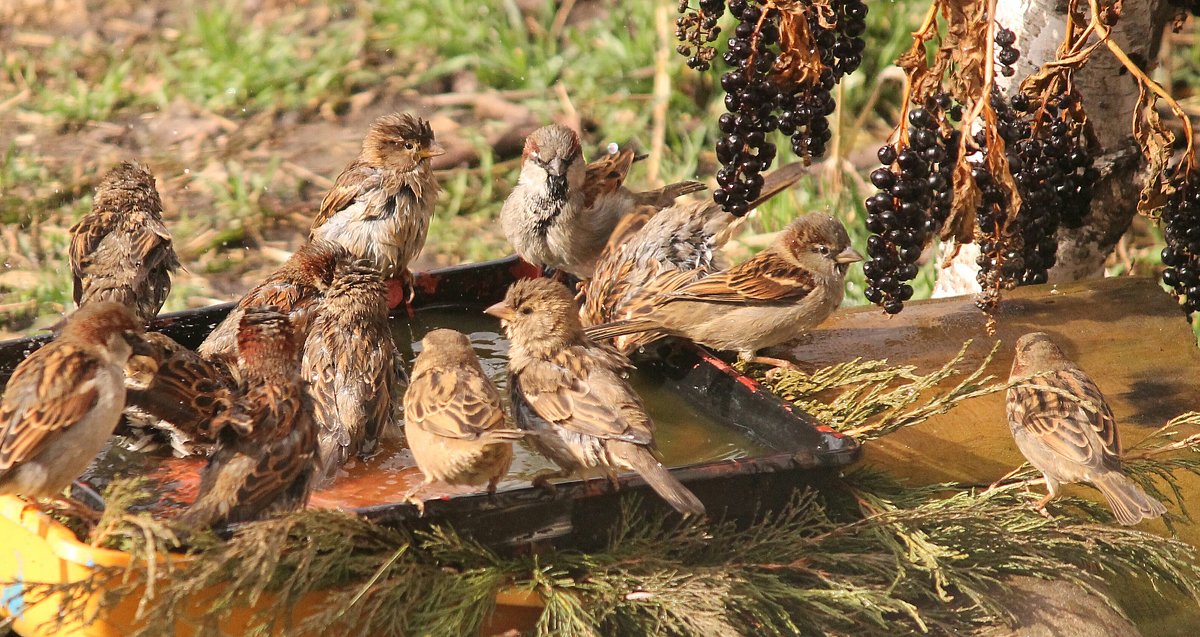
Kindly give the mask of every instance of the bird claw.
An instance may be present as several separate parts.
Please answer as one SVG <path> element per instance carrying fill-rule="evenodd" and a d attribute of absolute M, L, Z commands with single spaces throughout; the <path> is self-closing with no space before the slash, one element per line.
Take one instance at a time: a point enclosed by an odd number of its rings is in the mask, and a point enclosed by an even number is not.
<path fill-rule="evenodd" d="M 557 496 L 557 489 L 555 485 L 548 481 L 553 478 L 561 477 L 561 473 L 556 471 L 544 472 L 534 476 L 531 482 L 533 487 L 541 489 L 545 491 L 552 497 Z"/>

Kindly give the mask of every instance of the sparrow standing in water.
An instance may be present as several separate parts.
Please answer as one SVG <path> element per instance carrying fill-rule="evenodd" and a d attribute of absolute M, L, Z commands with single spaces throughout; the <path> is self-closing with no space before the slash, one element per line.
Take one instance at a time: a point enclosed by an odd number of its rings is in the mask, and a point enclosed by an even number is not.
<path fill-rule="evenodd" d="M 1114 416 L 1102 393 L 1090 377 L 1069 359 L 1046 333 L 1034 332 L 1023 336 L 1018 340 L 1009 382 L 1022 381 L 1008 388 L 1006 404 L 1008 419 L 1016 444 L 1028 461 L 1045 476 L 1048 493 L 1035 507 L 1043 511 L 1050 500 L 1058 496 L 1062 483 L 1086 482 L 1098 489 L 1106 499 L 1118 522 L 1124 525 L 1133 525 L 1144 519 L 1159 517 L 1166 512 L 1164 505 L 1148 495 L 1122 472 L 1121 448 Z"/>
<path fill-rule="evenodd" d="M 242 378 L 241 393 L 231 407 L 213 420 L 212 427 L 217 441 L 208 463 L 202 472 L 198 497 L 181 518 L 187 525 L 206 526 L 247 521 L 305 507 L 320 464 L 316 428 L 307 388 L 299 375 L 301 346 L 299 338 L 285 315 L 270 309 L 250 307 L 243 314 L 237 331 L 238 364 Z"/>
<path fill-rule="evenodd" d="M 125 405 L 124 366 L 132 351 L 130 341 L 142 332 L 142 321 L 124 306 L 113 302 L 96 301 L 88 303 L 68 317 L 54 340 L 30 355 L 16 367 L 0 399 L 0 494 L 18 494 L 30 498 L 59 498 L 64 490 L 81 475 L 104 447 L 117 425 Z"/>
<path fill-rule="evenodd" d="M 109 171 L 97 188 L 91 211 L 72 227 L 69 255 L 73 278 L 73 297 L 78 307 L 93 301 L 112 301 L 133 309 L 140 320 L 146 322 L 155 317 L 164 303 L 171 288 L 170 274 L 181 267 L 172 245 L 172 238 L 162 220 L 162 205 L 153 176 L 147 168 L 132 162 L 122 162 Z"/>
<path fill-rule="evenodd" d="M 407 267 L 423 248 L 440 189 L 432 171 L 430 158 L 445 152 L 435 141 L 431 126 L 422 119 L 409 114 L 391 114 L 376 119 L 365 137 L 359 155 L 337 178 L 334 186 L 324 199 L 310 231 L 310 240 L 325 239 L 343 245 L 353 257 L 370 260 L 386 279 L 401 278 L 411 294 L 412 276 Z"/>
<path fill-rule="evenodd" d="M 658 209 L 671 205 L 677 197 L 703 189 L 703 184 L 687 181 L 669 185 L 658 190 L 635 193 L 624 187 L 623 183 L 635 158 L 633 152 L 627 149 L 586 165 L 582 156 L 578 134 L 562 125 L 549 125 L 534 131 L 526 140 L 518 183 L 506 200 L 501 211 L 501 223 L 505 236 L 521 258 L 536 265 L 552 267 L 585 279 L 589 278 L 610 236 L 623 216 L 641 206 L 651 206 Z"/>
<path fill-rule="evenodd" d="M 792 340 L 824 321 L 840 304 L 844 296 L 845 278 L 849 265 L 863 258 L 853 249 L 843 224 L 828 215 L 810 214 L 794 220 L 769 247 L 742 264 L 698 278 L 686 271 L 671 271 L 648 282 L 621 310 L 630 317 L 587 329 L 590 337 L 601 339 L 642 332 L 676 335 L 716 349 L 737 351 L 741 360 L 757 360 L 778 365 L 785 362 L 755 356 L 759 350 Z"/>
<path fill-rule="evenodd" d="M 283 264 L 263 282 L 244 295 L 237 305 L 209 335 L 196 351 L 204 358 L 224 366 L 238 379 L 237 346 L 240 320 L 248 307 L 273 307 L 289 317 L 289 321 L 303 343 L 314 310 L 332 281 L 338 265 L 349 260 L 349 254 L 338 244 L 322 240 L 305 243 Z"/>
<path fill-rule="evenodd" d="M 318 425 L 322 467 L 321 481 L 332 479 L 340 467 L 351 457 L 373 450 L 379 435 L 393 423 L 394 405 L 401 400 L 401 389 L 395 365 L 397 353 L 388 321 L 387 289 L 379 273 L 369 261 L 361 260 L 338 265 L 332 282 L 316 310 L 305 344 L 301 375 L 309 386 L 315 409 L 314 415 Z"/>
<path fill-rule="evenodd" d="M 652 423 L 641 400 L 622 375 L 631 368 L 628 360 L 610 347 L 597 344 L 585 336 L 572 295 L 563 285 L 545 278 L 517 281 L 507 292 L 505 300 L 488 308 L 486 312 L 501 319 L 510 342 L 509 357 L 510 387 L 516 420 L 533 447 L 560 467 L 557 473 L 540 476 L 534 484 L 546 484 L 546 480 L 600 467 L 615 485 L 617 469 L 637 472 L 670 506 L 687 515 L 704 515 L 704 505 L 662 465 L 656 456 Z"/>
<path fill-rule="evenodd" d="M 430 484 L 438 482 L 453 485 L 476 485 L 486 483 L 488 494 L 494 494 L 498 483 L 507 473 L 513 457 L 512 441 L 523 437 L 523 431 L 505 428 L 505 417 L 498 390 L 485 373 L 466 336 L 454 330 L 440 329 L 427 333 L 422 341 L 422 350 L 415 362 L 410 385 L 404 397 L 406 439 L 425 481 L 408 495 L 423 513 L 424 503 L 415 495 Z"/>

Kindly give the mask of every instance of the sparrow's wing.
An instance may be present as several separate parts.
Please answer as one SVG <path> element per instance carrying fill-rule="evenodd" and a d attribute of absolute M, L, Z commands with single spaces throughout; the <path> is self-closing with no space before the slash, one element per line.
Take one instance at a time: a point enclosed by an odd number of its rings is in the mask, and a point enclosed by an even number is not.
<path fill-rule="evenodd" d="M 96 375 L 101 367 L 99 361 L 83 350 L 68 343 L 52 343 L 18 365 L 6 388 L 0 408 L 0 473 L 34 456 L 45 441 L 59 432 L 72 426 L 97 405 L 99 394 L 96 384 Z"/>
<path fill-rule="evenodd" d="M 1114 417 L 1100 390 L 1091 379 L 1079 370 L 1065 370 L 1033 378 L 1012 388 L 1013 395 L 1009 401 L 1010 419 L 1063 458 L 1090 467 L 1110 467 L 1119 462 L 1120 444 Z"/>
<path fill-rule="evenodd" d="M 619 374 L 594 360 L 593 352 L 584 347 L 573 347 L 561 352 L 549 361 L 540 361 L 524 369 L 515 379 L 530 406 L 541 418 L 575 432 L 606 439 L 618 439 L 641 444 L 652 443 L 652 425 L 638 396 Z"/>
<path fill-rule="evenodd" d="M 415 426 L 442 437 L 469 440 L 478 439 L 484 432 L 504 426 L 504 414 L 497 389 L 489 379 L 477 370 L 465 365 L 455 369 L 436 369 L 414 376 L 405 394 L 405 426 Z"/>
<path fill-rule="evenodd" d="M 346 431 L 377 432 L 391 413 L 390 375 L 394 373 L 391 348 L 379 344 L 381 335 L 368 334 L 363 331 L 326 322 L 324 315 L 319 315 L 306 343 L 303 366 L 315 409 L 321 416 L 318 421 L 324 431 L 331 432 L 330 427 L 340 423 L 338 444 L 345 446 L 352 444 Z"/>
<path fill-rule="evenodd" d="M 239 423 L 235 431 L 224 432 L 225 439 L 235 438 L 236 442 L 232 445 L 240 453 L 254 458 L 258 461 L 242 477 L 236 499 L 237 503 L 248 503 L 251 507 L 267 505 L 278 496 L 305 470 L 315 466 L 317 450 L 314 425 L 309 414 L 305 413 L 305 402 L 297 391 L 280 387 L 264 387 L 259 391 L 252 390 L 235 410 L 253 421 L 250 431 L 245 430 L 245 423 Z"/>
<path fill-rule="evenodd" d="M 675 292 L 664 295 L 664 302 L 679 300 L 737 303 L 757 303 L 794 302 L 805 297 L 816 288 L 815 279 L 809 271 L 791 264 L 772 252 L 766 251 L 745 262 L 723 272 L 718 272 L 683 286 Z"/>
<path fill-rule="evenodd" d="M 82 280 L 89 257 L 103 238 L 109 233 L 116 221 L 112 214 L 92 212 L 87 214 L 70 229 L 71 239 L 68 254 L 73 277 L 73 300 L 77 303 L 82 299 Z"/>
<path fill-rule="evenodd" d="M 312 225 L 314 230 L 327 222 L 332 216 L 354 204 L 359 197 L 379 188 L 382 182 L 381 172 L 360 160 L 354 160 L 338 177 L 333 187 L 322 202 L 320 210 Z M 315 238 L 315 233 L 310 233 L 310 239 Z"/>
<path fill-rule="evenodd" d="M 631 149 L 626 148 L 592 162 L 586 166 L 583 187 L 586 208 L 592 207 L 595 201 L 602 195 L 614 192 L 622 186 L 628 175 L 631 166 L 637 158 Z"/>
<path fill-rule="evenodd" d="M 131 240 L 133 257 L 143 266 L 145 273 L 161 267 L 172 271 L 179 268 L 180 264 L 173 248 L 173 240 L 171 234 L 161 219 L 149 214 L 141 214 L 142 223 L 136 230 Z"/>

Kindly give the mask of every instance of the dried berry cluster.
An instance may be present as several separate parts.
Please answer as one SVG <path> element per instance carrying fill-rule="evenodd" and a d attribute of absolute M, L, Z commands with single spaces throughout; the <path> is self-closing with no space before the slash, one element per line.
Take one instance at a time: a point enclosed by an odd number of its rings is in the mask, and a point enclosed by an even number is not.
<path fill-rule="evenodd" d="M 762 173 L 773 163 L 777 150 L 768 137 L 777 129 L 790 137 L 794 153 L 809 160 L 823 155 L 831 135 L 827 118 L 836 108 L 831 92 L 841 77 L 859 68 L 865 43 L 861 37 L 866 29 L 867 5 L 861 0 L 729 0 L 725 6 L 737 23 L 722 60 L 732 68 L 721 79 L 727 112 L 719 120 L 720 135 L 715 149 L 722 168 L 717 172 L 718 189 L 714 191 L 714 200 L 730 213 L 740 216 L 748 211 L 748 202 L 759 196 L 763 181 Z M 721 3 L 705 0 L 696 16 L 720 15 Z M 679 33 L 693 43 L 701 39 L 684 26 L 696 24 L 696 17 L 685 23 L 686 14 L 680 21 Z M 692 46 L 683 46 L 680 51 L 692 55 Z"/>
<path fill-rule="evenodd" d="M 707 71 L 711 66 L 711 61 L 715 54 L 714 43 L 721 31 L 718 22 L 725 10 L 724 0 L 700 0 L 698 9 L 690 9 L 689 0 L 680 0 L 678 10 L 681 14 L 676 23 L 676 38 L 681 42 L 676 49 L 679 54 L 689 57 L 687 63 L 689 67 L 701 71 Z"/>
<path fill-rule="evenodd" d="M 1009 101 L 993 91 L 990 104 L 996 114 L 997 132 L 1005 145 L 1005 159 L 1022 204 L 1015 215 L 1010 215 L 1009 199 L 992 174 L 981 163 L 973 168 L 972 174 L 983 195 L 976 220 L 980 234 L 979 281 L 985 292 L 1021 285 L 1046 283 L 1048 269 L 1056 263 L 1058 227 L 1079 228 L 1090 208 L 1094 185 L 1099 176 L 1087 147 L 1084 116 L 1074 93 L 1051 95 L 1036 104 L 1025 93 L 1016 93 Z M 986 308 L 994 301 L 994 295 L 985 295 L 980 303 Z M 982 147 L 985 137 L 981 134 L 976 140 Z"/>
<path fill-rule="evenodd" d="M 882 147 L 877 154 L 882 166 L 871 173 L 871 181 L 879 191 L 866 200 L 867 228 L 871 233 L 867 245 L 869 259 L 863 267 L 868 286 L 865 293 L 868 300 L 882 306 L 888 314 L 898 313 L 913 293 L 913 288 L 905 282 L 916 278 L 918 260 L 925 245 L 938 234 L 950 211 L 953 195 L 952 173 L 958 158 L 959 131 L 949 125 L 948 119 L 961 119 L 961 107 L 953 104 L 948 95 L 940 94 L 926 101 L 924 107 L 911 110 L 908 115 L 907 141 Z"/>
<path fill-rule="evenodd" d="M 996 61 L 999 66 L 1001 74 L 1006 77 L 1010 77 L 1016 72 L 1012 66 L 1019 58 L 1019 52 L 1014 46 L 1016 39 L 1014 32 L 1012 30 L 1002 27 L 998 27 L 994 39 L 995 44 L 999 49 L 996 54 Z"/>
<path fill-rule="evenodd" d="M 1168 198 L 1161 212 L 1161 217 L 1166 245 L 1161 254 L 1163 264 L 1168 266 L 1163 272 L 1163 282 L 1173 289 L 1180 299 L 1185 311 L 1190 315 L 1200 308 L 1200 171 L 1191 171 L 1173 180 L 1174 191 Z"/>

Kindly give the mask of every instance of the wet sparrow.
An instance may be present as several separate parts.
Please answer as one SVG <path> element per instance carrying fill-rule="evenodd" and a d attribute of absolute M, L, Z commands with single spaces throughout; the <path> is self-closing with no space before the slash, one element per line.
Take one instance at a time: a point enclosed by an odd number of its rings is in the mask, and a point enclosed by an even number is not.
<path fill-rule="evenodd" d="M 1091 484 L 1103 494 L 1119 523 L 1130 526 L 1148 518 L 1157 518 L 1166 512 L 1164 505 L 1148 495 L 1122 472 L 1121 451 L 1117 428 L 1112 412 L 1100 390 L 1088 375 L 1065 356 L 1046 333 L 1034 332 L 1023 336 L 1018 340 L 1009 382 L 1024 380 L 1008 389 L 1006 407 L 1010 427 L 1017 445 L 1026 458 L 1046 479 L 1048 494 L 1036 506 L 1042 511 L 1050 500 L 1057 497 L 1062 483 L 1085 482 Z"/>
<path fill-rule="evenodd" d="M 501 222 L 504 233 L 518 255 L 530 263 L 559 269 L 584 279 L 589 278 L 605 245 L 622 216 L 641 206 L 649 206 L 660 209 L 670 205 L 677 197 L 705 188 L 701 183 L 686 181 L 648 192 L 632 192 L 622 185 L 636 156 L 628 148 L 585 166 L 578 136 L 572 129 L 558 125 L 549 125 L 535 131 L 526 139 L 519 181 L 501 208 Z"/>
<path fill-rule="evenodd" d="M 374 121 L 364 140 L 359 155 L 338 177 L 333 188 L 326 196 L 311 228 L 310 239 L 326 239 L 343 245 L 355 258 L 368 259 L 379 269 L 385 279 L 402 278 L 411 289 L 411 274 L 407 267 L 423 248 L 440 189 L 433 175 L 430 158 L 445 152 L 435 141 L 431 127 L 426 121 L 409 114 L 390 114 Z"/>
<path fill-rule="evenodd" d="M 317 429 L 307 388 L 299 375 L 299 338 L 285 315 L 269 309 L 251 307 L 244 310 L 237 332 L 238 364 L 242 377 L 241 394 L 229 409 L 212 420 L 212 428 L 217 440 L 208 462 L 202 472 L 198 497 L 180 519 L 196 527 L 241 522 L 305 507 L 319 464 Z"/>
<path fill-rule="evenodd" d="M 331 479 L 350 457 L 373 450 L 380 433 L 394 424 L 394 404 L 400 401 L 403 391 L 396 372 L 397 352 L 388 321 L 387 289 L 379 273 L 369 261 L 359 261 L 339 264 L 331 284 L 316 308 L 304 347 L 301 376 L 308 384 L 315 408 L 314 415 L 318 425 L 322 468 L 319 482 Z"/>
<path fill-rule="evenodd" d="M 649 281 L 643 289 L 641 298 L 627 302 L 621 311 L 630 317 L 587 329 L 589 337 L 601 339 L 639 332 L 653 332 L 680 336 L 716 349 L 737 351 L 742 360 L 751 360 L 758 350 L 792 340 L 825 320 L 843 300 L 846 271 L 851 263 L 862 259 L 851 246 L 843 224 L 828 215 L 811 214 L 795 219 L 770 246 L 744 263 L 698 278 L 686 271 L 670 271 Z"/>
<path fill-rule="evenodd" d="M 512 441 L 523 437 L 524 432 L 505 427 L 505 417 L 498 390 L 485 373 L 466 336 L 454 330 L 440 329 L 427 333 L 422 341 L 422 350 L 415 361 L 410 385 L 404 397 L 406 437 L 418 466 L 424 477 L 424 482 L 410 493 L 409 499 L 423 510 L 423 502 L 414 496 L 429 484 L 439 482 L 452 485 L 477 485 L 486 483 L 488 494 L 494 493 L 498 482 L 506 475 L 513 457 Z"/>
<path fill-rule="evenodd" d="M 254 306 L 271 307 L 289 316 L 291 325 L 297 330 L 301 342 L 307 333 L 313 312 L 332 280 L 337 266 L 350 258 L 346 250 L 336 243 L 320 240 L 302 245 L 293 255 L 263 282 L 248 292 L 196 350 L 201 356 L 228 368 L 236 380 L 239 376 L 236 363 L 238 326 L 246 308 Z"/>
<path fill-rule="evenodd" d="M 124 306 L 113 302 L 96 301 L 88 303 L 68 317 L 54 340 L 36 351 L 17 366 L 0 399 L 0 494 L 18 494 L 31 498 L 55 498 L 85 471 L 94 458 L 101 452 L 118 423 L 125 401 L 124 374 L 122 368 L 131 353 L 130 339 L 142 332 L 142 321 Z"/>
<path fill-rule="evenodd" d="M 133 162 L 122 162 L 111 169 L 97 187 L 91 211 L 72 227 L 69 253 L 74 285 L 73 297 L 78 306 L 95 301 L 113 301 L 131 307 L 142 322 L 155 318 L 171 290 L 170 274 L 180 267 L 172 242 L 172 238 L 162 220 L 162 206 L 153 176 L 147 168 Z"/>
<path fill-rule="evenodd" d="M 134 343 L 134 353 L 126 364 L 127 414 L 130 423 L 143 423 L 168 435 L 171 446 L 177 456 L 207 453 L 208 447 L 213 441 L 211 423 L 216 416 L 230 407 L 236 395 L 235 383 L 225 369 L 206 360 L 164 334 L 149 332 Z"/>
<path fill-rule="evenodd" d="M 662 465 L 656 457 L 653 424 L 646 413 L 642 401 L 622 375 L 631 367 L 628 360 L 610 347 L 595 343 L 584 334 L 572 296 L 565 286 L 547 279 L 520 280 L 509 289 L 504 300 L 488 308 L 486 312 L 501 319 L 510 341 L 509 355 L 510 387 L 517 425 L 525 430 L 532 446 L 560 467 L 560 471 L 539 477 L 534 484 L 543 483 L 549 478 L 574 474 L 600 467 L 614 483 L 618 469 L 637 472 L 672 507 L 684 514 L 703 515 L 705 506 Z"/>

